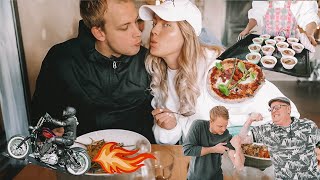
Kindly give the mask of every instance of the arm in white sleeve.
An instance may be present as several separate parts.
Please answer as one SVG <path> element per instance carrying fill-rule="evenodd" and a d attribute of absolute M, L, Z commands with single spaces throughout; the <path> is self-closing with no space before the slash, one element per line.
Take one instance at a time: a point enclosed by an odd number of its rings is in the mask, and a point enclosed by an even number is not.
<path fill-rule="evenodd" d="M 152 130 L 153 130 L 154 136 L 157 144 L 176 144 L 180 139 L 182 135 L 182 130 L 181 125 L 177 114 L 175 117 L 177 121 L 177 125 L 173 129 L 169 130 L 162 128 L 155 122 L 154 123 Z M 151 104 L 154 109 L 155 107 L 155 102 L 156 101 L 152 100 Z"/>
<path fill-rule="evenodd" d="M 265 14 L 266 14 L 268 7 L 268 1 L 253 1 L 252 4 L 252 10 L 251 8 L 248 12 L 248 19 L 255 19 L 257 21 L 257 25 L 260 27 L 263 27 L 264 23 L 263 24 Z"/>
<path fill-rule="evenodd" d="M 177 119 L 177 125 L 173 129 L 169 130 L 162 128 L 155 123 L 153 127 L 153 131 L 155 139 L 157 144 L 175 144 L 179 141 L 182 136 L 182 128 L 179 120 Z M 177 116 L 175 117 L 177 118 Z"/>
<path fill-rule="evenodd" d="M 306 31 L 306 26 L 310 23 L 315 22 L 318 26 L 319 24 L 318 7 L 318 5 L 316 1 L 302 1 L 304 2 L 299 2 L 301 3 L 301 7 L 298 8 L 298 10 L 296 18 L 297 23 L 302 29 Z"/>

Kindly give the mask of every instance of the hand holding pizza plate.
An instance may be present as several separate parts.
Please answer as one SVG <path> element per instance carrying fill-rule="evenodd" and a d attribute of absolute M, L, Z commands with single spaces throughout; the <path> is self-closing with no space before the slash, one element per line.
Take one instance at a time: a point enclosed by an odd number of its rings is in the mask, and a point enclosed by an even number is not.
<path fill-rule="evenodd" d="M 253 98 L 258 91 L 263 85 L 265 81 L 265 76 L 261 69 L 258 65 L 245 61 L 234 58 L 229 58 L 217 63 L 209 72 L 207 79 L 207 88 L 210 95 L 215 99 L 225 103 L 239 103 L 247 100 Z"/>

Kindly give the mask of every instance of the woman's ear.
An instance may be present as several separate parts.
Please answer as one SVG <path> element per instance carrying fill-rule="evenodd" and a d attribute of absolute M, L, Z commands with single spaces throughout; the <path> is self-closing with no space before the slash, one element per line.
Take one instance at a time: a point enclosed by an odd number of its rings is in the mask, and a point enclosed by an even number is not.
<path fill-rule="evenodd" d="M 99 41 L 105 41 L 105 32 L 99 27 L 95 27 L 97 26 L 91 28 L 91 32 L 95 38 Z"/>

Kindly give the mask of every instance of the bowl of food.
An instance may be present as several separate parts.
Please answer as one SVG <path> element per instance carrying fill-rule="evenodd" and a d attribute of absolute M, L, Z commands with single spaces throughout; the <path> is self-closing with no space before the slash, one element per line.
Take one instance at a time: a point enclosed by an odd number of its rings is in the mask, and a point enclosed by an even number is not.
<path fill-rule="evenodd" d="M 250 54 L 249 52 L 246 56 L 246 60 L 247 58 L 248 62 L 250 62 L 254 64 L 258 64 L 261 58 L 261 57 L 260 53 L 252 52 Z"/>
<path fill-rule="evenodd" d="M 292 49 L 297 53 L 301 53 L 304 48 L 304 47 L 305 46 L 300 43 L 292 43 Z"/>
<path fill-rule="evenodd" d="M 291 45 L 293 44 L 291 43 L 298 43 L 299 41 L 299 39 L 291 37 L 289 38 L 287 38 L 287 42 Z"/>
<path fill-rule="evenodd" d="M 295 55 L 295 51 L 289 48 L 284 48 L 284 50 L 283 48 L 281 52 L 280 50 L 282 56 L 294 56 Z"/>
<path fill-rule="evenodd" d="M 296 65 L 298 61 L 296 60 L 298 59 L 292 56 L 283 56 L 280 60 L 282 64 L 285 69 L 291 69 Z"/>
<path fill-rule="evenodd" d="M 253 38 L 252 40 L 254 44 L 260 44 L 261 45 L 262 44 L 264 39 L 259 37 L 255 37 L 257 38 Z"/>
<path fill-rule="evenodd" d="M 268 45 L 275 46 L 276 42 L 274 39 L 269 39 L 265 41 L 265 44 Z"/>
<path fill-rule="evenodd" d="M 283 42 L 287 39 L 283 36 L 278 36 L 274 37 L 274 40 L 278 43 L 279 42 Z"/>
<path fill-rule="evenodd" d="M 277 48 L 280 52 L 284 49 L 289 47 L 289 44 L 285 42 L 279 42 L 275 44 L 277 45 L 276 46 Z"/>
<path fill-rule="evenodd" d="M 276 65 L 277 61 L 277 59 L 273 56 L 265 56 L 263 57 L 262 57 L 260 61 L 261 61 L 262 65 L 266 68 L 272 68 Z"/>
<path fill-rule="evenodd" d="M 275 49 L 273 46 L 269 45 L 263 45 L 265 46 L 261 46 L 263 47 L 261 48 L 264 55 L 269 56 L 271 56 Z"/>
<path fill-rule="evenodd" d="M 259 38 L 263 38 L 265 40 L 271 39 L 269 38 L 272 37 L 268 34 L 263 34 L 259 36 L 261 37 Z"/>
<path fill-rule="evenodd" d="M 133 158 L 137 158 L 139 154 L 147 152 L 151 152 L 151 144 L 148 139 L 141 135 L 135 132 L 126 130 L 118 129 L 108 129 L 104 130 L 101 130 L 88 133 L 77 137 L 72 147 L 80 147 L 86 150 L 92 161 L 107 143 L 109 143 L 107 151 L 116 155 L 110 156 L 111 161 L 116 161 L 122 164 L 122 166 L 117 165 L 118 170 L 123 172 L 123 167 L 130 163 L 127 157 Z M 119 173 L 106 172 L 102 167 L 100 163 L 91 161 L 91 169 L 85 174 L 91 176 L 110 176 L 119 175 Z M 120 154 L 121 152 L 121 156 L 117 156 L 116 154 Z"/>
<path fill-rule="evenodd" d="M 248 166 L 257 168 L 261 170 L 263 170 L 272 165 L 272 161 L 271 160 L 270 155 L 266 146 L 260 143 L 253 143 L 251 144 L 244 144 L 241 146 L 245 157 L 245 166 Z"/>
<path fill-rule="evenodd" d="M 252 52 L 257 52 L 258 54 L 259 50 L 260 52 L 261 46 L 260 44 L 252 44 L 248 46 L 249 51 Z"/>

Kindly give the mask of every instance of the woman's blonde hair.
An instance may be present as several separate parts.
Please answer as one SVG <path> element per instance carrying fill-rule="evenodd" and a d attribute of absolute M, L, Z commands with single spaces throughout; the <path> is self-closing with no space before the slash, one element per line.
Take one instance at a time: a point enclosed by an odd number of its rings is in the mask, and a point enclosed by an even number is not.
<path fill-rule="evenodd" d="M 198 60 L 205 58 L 204 46 L 201 45 L 191 25 L 185 21 L 179 21 L 177 23 L 181 31 L 184 41 L 180 54 L 178 58 L 178 63 L 179 67 L 177 70 L 174 80 L 175 89 L 177 93 L 179 100 L 179 113 L 180 113 L 186 116 L 189 116 L 195 113 L 195 107 L 197 99 L 200 94 L 200 91 L 197 82 L 197 66 Z M 166 108 L 165 105 L 168 96 L 167 75 L 167 70 L 168 68 L 165 62 L 161 57 L 157 57 L 149 54 L 146 59 L 145 65 L 146 65 L 147 72 L 151 75 L 152 79 L 150 85 L 151 92 L 154 97 L 155 106 L 159 108 Z"/>

